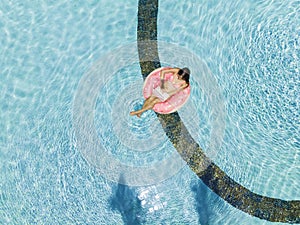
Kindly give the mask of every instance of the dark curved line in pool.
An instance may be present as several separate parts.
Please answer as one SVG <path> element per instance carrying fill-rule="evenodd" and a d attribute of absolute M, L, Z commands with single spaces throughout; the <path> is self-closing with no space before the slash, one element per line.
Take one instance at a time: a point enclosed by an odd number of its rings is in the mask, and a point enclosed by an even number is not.
<path fill-rule="evenodd" d="M 295 200 L 289 201 L 263 196 L 252 192 L 236 182 L 232 179 L 223 171 L 206 157 L 203 151 L 188 132 L 180 118 L 179 114 L 177 112 L 167 115 L 157 114 L 160 121 L 166 134 L 183 159 L 186 161 L 189 166 L 208 187 L 226 201 L 236 208 L 256 217 L 273 222 L 300 223 L 300 200 Z M 153 41 L 157 40 L 157 26 L 158 0 L 139 0 L 138 5 L 138 21 L 137 30 L 138 50 L 140 61 L 140 65 L 143 77 L 146 78 L 149 73 L 155 69 L 161 67 L 159 59 L 157 46 L 151 45 L 150 49 L 145 45 L 140 43 L 147 41 Z M 150 51 L 154 56 L 153 60 L 144 62 L 142 59 Z M 182 138 L 182 133 L 187 134 Z M 180 140 L 176 138 L 180 135 Z M 185 129 L 184 133 L 181 129 Z"/>

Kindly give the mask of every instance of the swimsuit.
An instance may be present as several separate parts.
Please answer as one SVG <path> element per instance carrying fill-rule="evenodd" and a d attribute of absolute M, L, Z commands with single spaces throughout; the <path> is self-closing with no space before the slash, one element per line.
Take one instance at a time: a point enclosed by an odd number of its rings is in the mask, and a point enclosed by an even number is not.
<path fill-rule="evenodd" d="M 168 93 L 163 91 L 159 85 L 158 88 L 157 86 L 154 90 L 153 88 L 152 94 L 157 97 L 163 102 L 167 100 L 170 96 Z"/>
<path fill-rule="evenodd" d="M 167 99 L 172 96 L 168 93 L 168 91 L 172 91 L 176 89 L 176 88 L 170 81 L 166 81 L 165 84 L 166 91 L 165 89 L 161 89 L 160 85 L 159 87 L 158 85 L 157 87 L 153 89 L 152 94 L 157 97 L 163 102 L 167 100 Z"/>

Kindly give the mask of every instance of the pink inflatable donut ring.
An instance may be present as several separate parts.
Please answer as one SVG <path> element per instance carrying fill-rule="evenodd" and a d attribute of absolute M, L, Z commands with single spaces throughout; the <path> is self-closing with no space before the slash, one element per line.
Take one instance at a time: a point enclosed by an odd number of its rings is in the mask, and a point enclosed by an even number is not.
<path fill-rule="evenodd" d="M 161 114 L 168 114 L 176 111 L 182 107 L 187 101 L 190 95 L 190 84 L 188 87 L 172 96 L 166 100 L 166 101 L 155 104 L 153 108 L 154 111 Z M 160 72 L 164 69 L 171 69 L 168 67 L 163 67 L 155 70 L 150 73 L 147 77 L 144 83 L 143 90 L 143 95 L 145 99 L 146 99 L 152 95 L 152 93 L 153 89 L 154 89 L 160 85 Z M 173 79 L 173 74 L 171 73 L 166 73 L 165 76 L 165 80 L 168 80 Z"/>

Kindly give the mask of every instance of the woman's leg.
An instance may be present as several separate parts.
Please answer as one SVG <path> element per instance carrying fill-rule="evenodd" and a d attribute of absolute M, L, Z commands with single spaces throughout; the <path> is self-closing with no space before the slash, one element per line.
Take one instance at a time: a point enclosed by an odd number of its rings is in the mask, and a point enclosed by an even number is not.
<path fill-rule="evenodd" d="M 150 96 L 150 97 L 146 99 L 143 105 L 142 109 L 135 111 L 130 112 L 131 117 L 132 116 L 137 115 L 139 117 L 140 117 L 142 113 L 153 108 L 155 104 L 161 102 L 159 98 L 155 96 Z"/>

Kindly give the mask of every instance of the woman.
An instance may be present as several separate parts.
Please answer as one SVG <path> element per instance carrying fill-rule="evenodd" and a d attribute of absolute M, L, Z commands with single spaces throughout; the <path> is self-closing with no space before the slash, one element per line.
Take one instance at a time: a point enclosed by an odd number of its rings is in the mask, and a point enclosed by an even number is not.
<path fill-rule="evenodd" d="M 163 69 L 161 72 L 160 77 L 161 81 L 161 85 L 153 89 L 152 95 L 146 99 L 143 105 L 142 109 L 135 111 L 130 112 L 131 117 L 132 116 L 136 115 L 136 116 L 140 117 L 142 113 L 153 108 L 155 104 L 166 101 L 167 100 L 174 95 L 189 86 L 189 82 L 190 70 L 186 67 L 181 69 L 179 68 Z M 165 76 L 168 72 L 173 74 L 172 79 L 166 81 L 164 80 Z"/>

